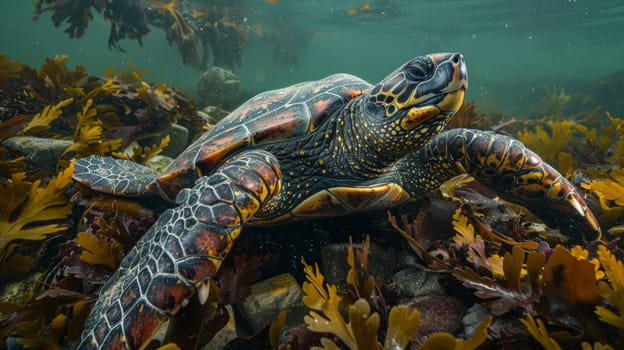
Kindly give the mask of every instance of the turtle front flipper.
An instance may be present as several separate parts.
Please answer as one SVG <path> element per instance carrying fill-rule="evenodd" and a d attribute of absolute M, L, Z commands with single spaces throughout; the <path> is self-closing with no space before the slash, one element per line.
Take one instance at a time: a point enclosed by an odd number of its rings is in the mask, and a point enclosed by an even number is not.
<path fill-rule="evenodd" d="M 527 148 L 519 141 L 497 133 L 466 129 L 451 129 L 436 136 L 429 145 L 404 160 L 399 166 L 399 171 L 409 174 L 410 178 L 403 177 L 409 192 L 426 192 L 436 188 L 445 181 L 459 174 L 468 173 L 481 183 L 489 187 L 506 199 L 526 206 L 542 219 L 546 224 L 557 227 L 565 234 L 572 237 L 583 237 L 587 239 L 596 239 L 600 237 L 600 228 L 598 222 L 574 186 L 554 168 L 545 162 L 535 153 Z"/>
<path fill-rule="evenodd" d="M 154 193 L 156 186 L 155 182 L 157 174 L 151 169 L 134 162 L 110 157 L 89 156 L 85 158 L 75 160 L 73 180 L 88 186 L 96 191 L 126 196 L 139 196 Z"/>
<path fill-rule="evenodd" d="M 141 348 L 150 341 L 162 325 L 173 316 L 196 294 L 202 304 L 207 300 L 209 287 L 208 282 L 216 273 L 245 224 L 280 188 L 281 175 L 276 158 L 267 152 L 258 150 L 245 152 L 230 159 L 209 176 L 200 177 L 192 189 L 183 189 L 176 198 L 177 207 L 165 211 L 123 260 L 119 268 L 102 288 L 98 299 L 86 323 L 79 349 Z"/>

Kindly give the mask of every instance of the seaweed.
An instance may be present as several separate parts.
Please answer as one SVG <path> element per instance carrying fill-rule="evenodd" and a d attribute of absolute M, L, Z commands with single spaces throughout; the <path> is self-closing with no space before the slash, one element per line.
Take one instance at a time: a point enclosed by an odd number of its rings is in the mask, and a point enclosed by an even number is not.
<path fill-rule="evenodd" d="M 73 291 L 61 288 L 52 288 L 37 295 L 21 304 L 0 303 L 0 312 L 7 314 L 9 316 L 0 320 L 0 335 L 3 340 L 13 336 L 17 343 L 25 348 L 59 349 L 63 349 L 67 342 L 74 342 L 78 340 L 85 320 L 90 310 L 91 301 L 87 300 L 84 295 Z"/>
<path fill-rule="evenodd" d="M 373 278 L 365 273 L 368 250 L 368 238 L 366 238 L 362 249 L 354 254 L 352 242 L 348 250 L 347 262 L 351 266 L 346 280 L 352 289 L 346 294 L 339 292 L 336 286 L 324 283 L 324 277 L 315 263 L 314 268 L 301 259 L 307 278 L 302 287 L 304 294 L 303 303 L 312 310 L 303 319 L 310 331 L 335 335 L 348 349 L 403 349 L 409 344 L 419 325 L 420 313 L 406 305 L 395 306 L 390 308 L 382 307 L 373 301 L 381 297 Z M 490 317 L 478 327 L 473 336 L 464 342 L 447 333 L 436 333 L 430 337 L 421 345 L 421 349 L 437 349 L 442 344 L 452 344 L 464 349 L 475 349 L 487 338 L 487 329 L 491 320 Z M 321 347 L 312 347 L 316 349 L 339 349 L 338 344 L 330 338 L 324 337 L 320 339 Z M 383 346 L 378 337 L 380 328 L 385 323 L 386 328 Z M 355 262 L 355 255 L 363 272 L 359 278 Z M 377 305 L 376 310 L 372 309 L 372 305 Z"/>
<path fill-rule="evenodd" d="M 145 16 L 143 7 L 139 0 L 121 1 L 122 0 L 104 1 L 60 0 L 34 0 L 35 9 L 33 19 L 36 20 L 45 12 L 52 12 L 52 20 L 55 26 L 59 27 L 64 21 L 70 24 L 64 31 L 72 38 L 78 38 L 82 37 L 89 23 L 94 19 L 92 9 L 99 13 L 103 14 L 105 20 L 110 23 L 111 27 L 108 42 L 109 47 L 116 48 L 123 51 L 118 42 L 123 39 L 133 39 L 141 43 L 142 38 L 149 32 L 148 24 Z"/>
<path fill-rule="evenodd" d="M 491 278 L 479 275 L 469 267 L 456 267 L 453 273 L 465 286 L 475 290 L 475 295 L 486 300 L 483 304 L 490 309 L 494 315 L 499 316 L 504 314 L 515 308 L 520 308 L 528 313 L 536 313 L 538 309 L 543 314 L 550 315 L 557 319 L 554 310 L 581 308 L 585 305 L 596 305 L 600 303 L 600 298 L 596 284 L 596 277 L 594 264 L 584 259 L 578 259 L 562 246 L 557 246 L 547 260 L 543 253 L 531 251 L 527 254 L 518 246 L 513 246 L 512 253 L 506 252 L 503 259 L 503 270 L 504 278 Z"/>
<path fill-rule="evenodd" d="M 521 248 L 515 246 L 511 254 L 506 252 L 503 262 L 503 269 L 505 277 L 503 284 L 494 279 L 479 275 L 469 267 L 459 268 L 455 268 L 453 275 L 461 281 L 464 286 L 475 289 L 475 295 L 480 298 L 489 300 L 484 304 L 495 315 L 499 316 L 505 314 L 513 308 L 518 307 L 533 311 L 533 304 L 537 302 L 539 298 L 539 287 L 537 283 L 539 279 L 538 270 L 542 268 L 544 259 L 543 254 L 536 253 L 530 254 L 527 260 L 527 270 L 528 278 L 527 285 L 521 285 L 521 270 L 523 266 L 525 255 Z"/>
<path fill-rule="evenodd" d="M 624 340 L 624 264 L 620 261 L 616 259 L 613 255 L 604 245 L 598 246 L 598 258 L 608 280 L 602 280 L 598 282 L 598 290 L 600 294 L 608 303 L 611 307 L 600 305 L 596 307 L 595 312 L 601 321 L 616 327 L 619 331 L 620 341 Z"/>
<path fill-rule="evenodd" d="M 101 235 L 91 235 L 85 232 L 79 232 L 76 237 L 76 243 L 83 248 L 83 251 L 80 255 L 80 260 L 86 263 L 97 265 L 102 265 L 108 268 L 112 271 L 116 270 L 124 255 L 123 246 L 118 242 L 109 237 Z"/>
<path fill-rule="evenodd" d="M 533 131 L 525 130 L 517 133 L 518 139 L 524 143 L 529 148 L 538 152 L 543 159 L 552 164 L 556 164 L 557 158 L 556 159 L 557 154 L 565 149 L 572 137 L 575 130 L 574 125 L 571 121 L 563 120 L 561 121 L 556 121 L 550 124 L 550 135 L 547 133 L 542 125 L 537 125 Z"/>
<path fill-rule="evenodd" d="M 303 261 L 307 281 L 302 285 L 305 295 L 303 301 L 306 306 L 313 310 L 321 311 L 323 315 L 312 310 L 304 319 L 309 329 L 315 332 L 335 334 L 349 349 L 380 349 L 381 345 L 377 339 L 377 333 L 380 321 L 379 313 L 371 313 L 370 305 L 365 299 L 360 298 L 350 305 L 347 310 L 349 317 L 348 323 L 343 316 L 340 307 L 343 297 L 339 295 L 336 287 L 332 285 L 323 286 L 324 278 L 316 265 L 314 269 Z M 386 344 L 390 343 L 395 347 L 404 348 L 414 333 L 418 325 L 419 313 L 415 311 L 409 312 L 407 306 L 400 306 L 391 311 L 388 328 L 393 330 L 388 332 Z M 330 338 L 323 338 L 321 342 L 324 348 L 339 348 Z"/>
<path fill-rule="evenodd" d="M 47 12 L 52 12 L 52 21 L 57 28 L 65 21 L 69 24 L 65 31 L 71 38 L 79 38 L 83 36 L 89 24 L 94 18 L 93 12 L 101 13 L 105 21 L 110 24 L 108 48 L 124 51 L 119 42 L 124 39 L 135 40 L 141 45 L 144 38 L 149 34 L 151 26 L 163 29 L 170 44 L 175 44 L 182 58 L 183 63 L 199 68 L 206 68 L 212 56 L 215 65 L 232 67 L 241 64 L 242 50 L 247 40 L 246 30 L 242 19 L 238 20 L 228 7 L 211 6 L 200 4 L 191 4 L 174 0 L 163 1 L 155 0 L 141 1 L 137 0 L 125 1 L 118 0 L 106 1 L 59 0 L 35 0 L 34 21 Z"/>
<path fill-rule="evenodd" d="M 600 250 L 609 251 L 597 244 L 586 243 L 582 246 L 576 244 L 567 249 L 561 243 L 552 249 L 542 236 L 552 240 L 559 239 L 544 230 L 533 231 L 537 223 L 528 223 L 536 219 L 526 213 L 521 216 L 505 213 L 523 209 L 498 200 L 494 195 L 490 197 L 469 177 L 457 177 L 442 186 L 438 191 L 428 194 L 429 201 L 438 201 L 435 208 L 442 208 L 441 199 L 448 205 L 446 217 L 432 218 L 429 211 L 427 216 L 421 217 L 428 204 L 425 200 L 416 220 L 410 222 L 406 216 L 402 216 L 403 226 L 399 226 L 395 217 L 389 214 L 390 223 L 410 244 L 416 254 L 427 266 L 429 270 L 444 274 L 450 272 L 453 277 L 465 287 L 473 291 L 480 304 L 484 306 L 497 318 L 509 319 L 518 313 L 540 317 L 559 328 L 556 339 L 565 339 L 566 344 L 580 345 L 581 341 L 608 343 L 608 336 L 599 326 L 599 317 L 589 312 L 597 307 L 605 308 L 611 312 L 609 320 L 617 320 L 619 311 L 600 292 L 614 276 L 607 276 L 599 261 Z M 421 229 L 432 225 L 430 220 L 449 222 L 452 231 L 449 242 L 429 242 L 435 249 L 425 247 Z M 498 327 L 493 334 L 495 339 L 502 339 L 515 331 Z M 598 174 L 588 174 L 589 178 L 596 178 Z"/>
<path fill-rule="evenodd" d="M 170 45 L 175 43 L 182 57 L 184 64 L 189 64 L 196 67 L 205 66 L 201 61 L 201 56 L 200 52 L 202 51 L 201 43 L 197 35 L 194 25 L 187 21 L 181 11 L 177 6 L 178 0 L 169 0 L 167 1 L 149 1 L 149 8 L 157 10 L 151 13 L 152 18 L 151 23 L 157 23 L 165 30 L 167 39 Z M 156 15 L 158 12 L 159 16 Z"/>
<path fill-rule="evenodd" d="M 486 125 L 486 114 L 477 112 L 477 106 L 474 101 L 464 102 L 460 108 L 454 115 L 452 119 L 446 124 L 446 129 L 459 128 L 468 128 L 485 129 Z"/>
<path fill-rule="evenodd" d="M 264 259 L 258 256 L 238 255 L 234 257 L 233 265 L 227 264 L 223 266 L 219 274 L 220 289 L 221 300 L 226 304 L 230 304 L 234 303 L 239 304 L 243 303 L 248 296 L 252 294 L 250 286 L 260 278 L 260 274 L 259 270 Z"/>
<path fill-rule="evenodd" d="M 31 184 L 24 181 L 25 173 L 13 174 L 12 179 L 5 184 L 0 186 L 0 195 L 7 200 L 1 204 L 0 219 L 0 262 L 5 263 L 13 251 L 17 242 L 26 241 L 39 241 L 69 229 L 66 225 L 49 222 L 66 220 L 71 213 L 71 206 L 65 194 L 65 187 L 70 183 L 73 172 L 73 164 L 68 167 L 59 173 L 57 177 L 49 182 L 46 187 L 41 187 L 41 180 L 36 180 Z"/>
<path fill-rule="evenodd" d="M 5 91 L 11 89 L 11 82 L 15 80 L 19 79 L 22 68 L 22 63 L 16 60 L 10 59 L 4 54 L 0 54 L 0 90 Z"/>
<path fill-rule="evenodd" d="M 457 233 L 453 239 L 455 243 L 460 244 L 474 244 L 476 239 L 481 239 L 481 237 L 475 234 L 475 230 L 473 225 L 468 222 L 468 217 L 462 214 L 462 206 L 459 206 L 455 211 L 453 215 L 453 220 L 452 224 L 454 229 Z"/>
<path fill-rule="evenodd" d="M 200 67 L 205 68 L 212 56 L 214 66 L 233 68 L 242 66 L 242 53 L 248 41 L 247 29 L 244 24 L 245 13 L 240 11 L 236 11 L 231 7 L 207 6 L 205 5 L 193 10 L 191 14 L 196 26 L 199 30 L 198 35 L 203 46 L 204 54 L 200 62 Z"/>
<path fill-rule="evenodd" d="M 37 70 L 22 64 L 20 75 L 7 75 L 9 89 L 0 91 L 1 103 L 0 114 L 0 138 L 5 139 L 18 135 L 36 135 L 41 137 L 66 138 L 71 134 L 77 144 L 67 154 L 75 150 L 78 157 L 91 154 L 107 155 L 129 144 L 134 140 L 153 134 L 172 123 L 177 122 L 187 127 L 190 131 L 199 130 L 203 122 L 193 102 L 177 91 L 163 84 L 153 86 L 142 80 L 145 71 L 132 71 L 132 66 L 121 70 L 106 69 L 104 77 L 90 76 L 82 66 L 77 66 L 73 71 L 66 68 L 67 56 L 58 56 L 53 59 L 49 59 Z"/>
<path fill-rule="evenodd" d="M 61 108 L 65 107 L 74 101 L 71 97 L 67 99 L 63 100 L 52 106 L 47 106 L 40 112 L 34 115 L 29 123 L 25 125 L 21 132 L 24 134 L 31 133 L 31 134 L 36 133 L 40 131 L 47 130 L 51 128 L 50 124 L 60 116 L 64 113 L 62 112 Z"/>
<path fill-rule="evenodd" d="M 623 226 L 621 220 L 624 216 L 624 169 L 620 168 L 605 169 L 595 168 L 587 168 L 580 171 L 587 180 L 581 182 L 580 187 L 590 192 L 597 197 L 603 225 L 609 227 L 609 231 L 619 232 Z"/>
<path fill-rule="evenodd" d="M 145 165 L 148 161 L 162 152 L 168 145 L 171 139 L 169 135 L 166 135 L 161 141 L 159 145 L 155 145 L 142 147 L 138 146 L 132 148 L 132 154 L 125 154 L 116 152 L 112 152 L 112 156 L 119 158 L 129 160 Z"/>
<path fill-rule="evenodd" d="M 93 99 L 88 99 L 80 112 L 76 114 L 77 125 L 73 137 L 74 143 L 64 151 L 63 156 L 71 152 L 76 157 L 83 157 L 89 155 L 104 155 L 118 149 L 122 146 L 122 140 L 118 139 L 114 140 L 103 140 L 103 129 L 102 122 L 98 119 L 94 119 L 97 115 L 97 110 L 92 107 Z"/>
<path fill-rule="evenodd" d="M 554 339 L 550 337 L 546 328 L 542 320 L 540 319 L 535 319 L 531 314 L 527 314 L 525 318 L 521 318 L 520 320 L 525 326 L 533 338 L 538 341 L 543 348 L 547 350 L 561 350 L 560 345 Z"/>

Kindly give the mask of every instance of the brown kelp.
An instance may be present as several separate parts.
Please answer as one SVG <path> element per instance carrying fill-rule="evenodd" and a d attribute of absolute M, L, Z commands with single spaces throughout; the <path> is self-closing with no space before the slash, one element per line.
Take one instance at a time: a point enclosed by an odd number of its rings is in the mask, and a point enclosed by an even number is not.
<path fill-rule="evenodd" d="M 71 38 L 79 38 L 83 36 L 89 24 L 94 18 L 94 13 L 101 14 L 106 22 L 110 24 L 108 47 L 124 51 L 119 42 L 125 39 L 134 40 L 140 44 L 150 31 L 150 26 L 164 30 L 169 43 L 176 46 L 182 58 L 183 63 L 199 68 L 206 68 L 212 59 L 214 65 L 233 68 L 242 64 L 242 51 L 247 41 L 247 29 L 242 23 L 244 16 L 240 10 L 235 11 L 226 6 L 214 6 L 199 2 L 192 3 L 175 0 L 121 1 L 45 0 L 35 0 L 34 20 L 45 13 L 52 12 L 51 18 L 55 26 L 59 27 L 65 23 L 69 24 L 65 31 Z"/>
<path fill-rule="evenodd" d="M 25 65 L 20 65 L 20 74 L 9 73 L 15 71 L 16 64 L 0 55 L 0 86 L 8 87 L 1 90 L 2 97 L 0 113 L 0 135 L 3 140 L 13 136 L 24 135 L 58 138 L 72 138 L 75 143 L 66 155 L 109 154 L 130 143 L 138 137 L 160 131 L 168 125 L 175 122 L 194 130 L 204 123 L 197 115 L 193 102 L 175 90 L 163 84 L 153 87 L 140 78 L 145 72 L 129 72 L 125 70 L 108 70 L 103 77 L 90 76 L 80 64 L 72 72 L 66 67 L 67 56 L 58 56 L 53 59 L 47 59 L 39 69 L 34 69 Z"/>
<path fill-rule="evenodd" d="M 311 331 L 334 336 L 332 337 L 324 336 L 319 340 L 323 349 L 339 349 L 345 346 L 350 349 L 403 349 L 407 347 L 419 325 L 420 312 L 406 305 L 391 307 L 378 300 L 384 298 L 380 288 L 380 282 L 373 277 L 367 274 L 367 260 L 369 245 L 368 236 L 363 243 L 363 248 L 355 251 L 352 244 L 348 250 L 347 262 L 350 268 L 347 278 L 348 290 L 339 293 L 336 286 L 324 283 L 324 277 L 317 265 L 313 267 L 303 262 L 307 281 L 303 283 L 304 298 L 303 302 L 311 311 L 304 319 L 307 326 Z M 464 342 L 447 333 L 437 333 L 432 335 L 421 344 L 420 349 L 439 349 L 442 344 L 454 344 L 462 349 L 475 349 L 486 340 L 490 320 L 489 318 L 478 326 L 472 336 Z M 383 345 L 378 338 L 382 324 L 385 327 Z"/>
<path fill-rule="evenodd" d="M 74 207 L 83 208 L 79 221 L 72 214 L 71 195 L 77 191 L 72 188 L 73 158 L 96 154 L 109 155 L 142 136 L 151 134 L 174 122 L 193 127 L 204 123 L 197 115 L 193 103 L 179 93 L 163 84 L 153 87 L 141 79 L 143 72 L 136 72 L 108 70 L 103 77 L 90 76 L 81 65 L 70 71 L 66 65 L 66 55 L 48 59 L 37 70 L 0 54 L 0 140 L 5 141 L 17 136 L 64 142 L 54 162 L 58 171 L 53 173 L 42 171 L 36 163 L 29 163 L 22 151 L 8 147 L 4 142 L 0 149 L 0 190 L 6 199 L 0 209 L 0 271 L 4 296 L 0 304 L 0 332 L 3 338 L 12 337 L 24 347 L 57 348 L 77 340 L 93 299 L 92 295 L 118 266 L 125 253 L 155 220 L 154 212 L 131 201 L 97 198 L 76 200 Z M 169 136 L 165 136 L 159 145 L 135 146 L 130 154 L 120 156 L 143 162 L 157 154 L 168 145 Z"/>

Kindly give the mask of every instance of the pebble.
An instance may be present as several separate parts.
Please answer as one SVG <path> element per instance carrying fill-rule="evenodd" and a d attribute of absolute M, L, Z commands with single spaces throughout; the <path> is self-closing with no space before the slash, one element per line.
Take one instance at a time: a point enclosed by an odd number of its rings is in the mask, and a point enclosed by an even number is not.
<path fill-rule="evenodd" d="M 229 315 L 229 320 L 227 324 L 216 333 L 209 343 L 202 347 L 203 350 L 218 350 L 222 349 L 232 340 L 238 337 L 236 327 L 236 317 L 232 305 L 227 305 L 223 307 Z"/>
<path fill-rule="evenodd" d="M 222 67 L 215 66 L 206 70 L 201 76 L 197 84 L 197 93 L 200 99 L 200 104 L 207 105 L 218 106 L 225 109 L 232 109 L 238 105 L 240 97 L 240 80 L 238 76 L 230 70 Z"/>
<path fill-rule="evenodd" d="M 445 294 L 444 288 L 441 285 L 437 274 L 427 271 L 422 266 L 414 265 L 415 266 L 408 267 L 399 271 L 392 276 L 392 280 L 400 290 L 402 295 L 412 298 L 429 295 L 440 295 Z"/>
<path fill-rule="evenodd" d="M 238 309 L 240 316 L 236 321 L 238 336 L 242 337 L 246 337 L 254 335 L 275 320 L 280 311 L 285 310 L 287 314 L 285 329 L 290 325 L 302 323 L 303 315 L 307 314 L 307 310 L 302 302 L 303 292 L 300 286 L 293 276 L 289 274 L 282 274 L 256 283 L 251 286 L 252 293 Z"/>
<path fill-rule="evenodd" d="M 442 295 L 431 295 L 416 298 L 410 301 L 408 305 L 416 309 L 420 312 L 420 323 L 415 336 L 411 339 L 418 345 L 426 338 L 434 333 L 441 332 L 445 332 L 457 335 L 459 333 L 463 331 L 462 317 L 466 312 L 460 301 L 454 297 Z"/>
<path fill-rule="evenodd" d="M 65 150 L 73 144 L 73 141 L 69 140 L 52 139 L 27 136 L 16 136 L 8 139 L 2 142 L 2 146 L 14 151 L 16 151 L 24 155 L 28 164 L 43 173 L 54 174 L 57 172 L 57 162 Z"/>

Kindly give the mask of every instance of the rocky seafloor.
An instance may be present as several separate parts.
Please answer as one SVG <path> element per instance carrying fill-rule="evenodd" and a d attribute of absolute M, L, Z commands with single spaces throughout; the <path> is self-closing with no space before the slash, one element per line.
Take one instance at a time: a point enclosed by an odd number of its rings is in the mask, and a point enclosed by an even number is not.
<path fill-rule="evenodd" d="M 306 349 L 311 347 L 364 349 L 393 348 L 427 349 L 518 348 L 621 348 L 624 334 L 624 272 L 621 236 L 624 228 L 624 119 L 614 111 L 605 111 L 589 97 L 550 87 L 533 110 L 545 112 L 531 119 L 478 113 L 476 103 L 466 103 L 449 126 L 493 130 L 516 137 L 557 168 L 579 188 L 602 225 L 603 235 L 599 241 L 573 240 L 544 225 L 529 211 L 505 201 L 470 179 L 455 179 L 412 206 L 358 216 L 246 229 L 214 281 L 214 292 L 204 308 L 195 300 L 180 312 L 164 344 L 153 343 L 147 347 L 223 349 L 252 348 Z M 129 199 L 98 194 L 71 182 L 71 160 L 91 155 L 112 155 L 161 169 L 238 102 L 228 99 L 241 90 L 234 74 L 227 70 L 213 68 L 200 77 L 200 106 L 166 84 L 146 82 L 141 74 L 127 70 L 109 71 L 103 76 L 93 76 L 80 66 L 70 71 L 63 56 L 48 59 L 37 69 L 0 55 L 0 197 L 0 275 L 0 348 L 69 348 L 75 346 L 96 294 L 126 253 L 169 204 L 153 198 Z"/>

